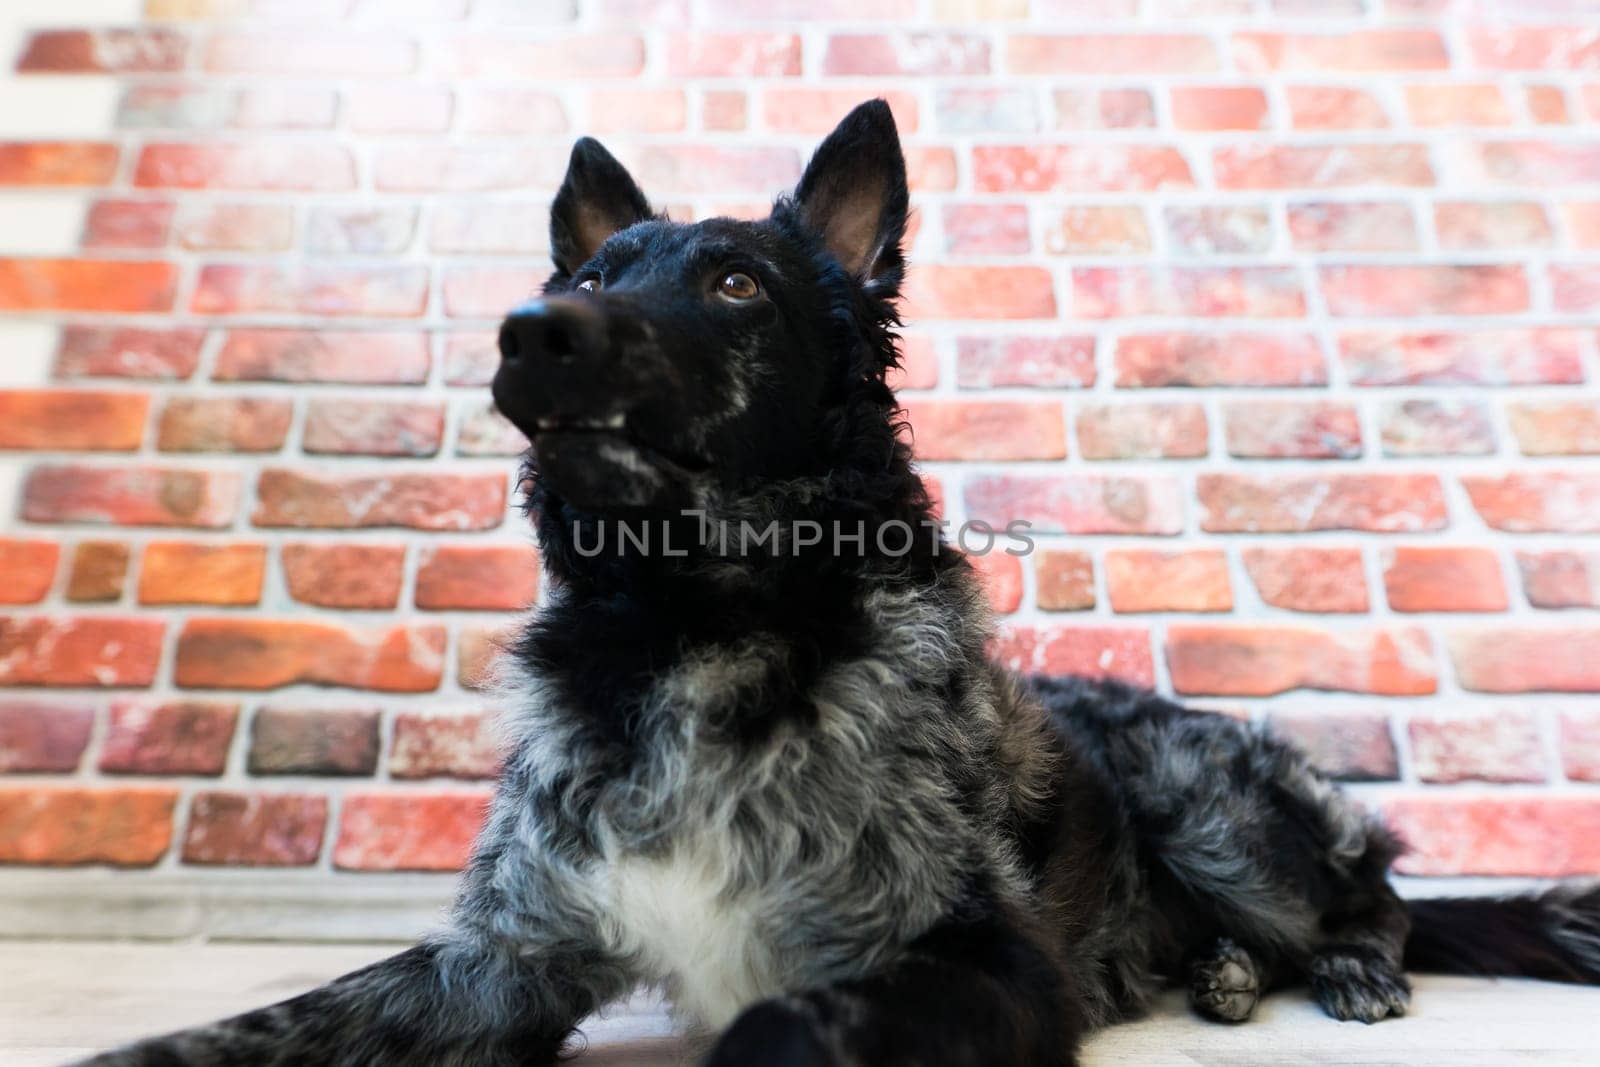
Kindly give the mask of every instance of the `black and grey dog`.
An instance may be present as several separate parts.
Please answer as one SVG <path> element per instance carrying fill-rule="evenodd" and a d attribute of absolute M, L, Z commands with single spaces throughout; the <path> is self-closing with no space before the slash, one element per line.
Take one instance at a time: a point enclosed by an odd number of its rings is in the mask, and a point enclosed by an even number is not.
<path fill-rule="evenodd" d="M 1185 984 L 1202 1015 L 1239 1022 L 1272 986 L 1304 982 L 1329 1015 L 1371 1022 L 1406 1011 L 1406 966 L 1600 983 L 1600 890 L 1563 889 L 1517 900 L 1402 902 L 1385 879 L 1399 844 L 1290 748 L 1230 718 L 1187 711 L 1147 692 L 1082 680 L 1017 681 L 985 655 L 991 621 L 968 563 L 947 545 L 879 536 L 886 527 L 924 529 L 932 515 L 884 377 L 893 366 L 908 198 L 903 157 L 887 106 L 859 106 L 817 150 L 795 192 L 762 221 L 675 224 L 655 214 L 625 169 L 593 140 L 579 141 L 551 215 L 555 270 L 542 297 L 505 321 L 495 401 L 533 441 L 525 473 L 553 593 L 507 654 L 507 766 L 447 928 L 400 955 L 279 1005 L 107 1054 L 94 1063 L 126 1065 L 491 1065 L 551 1063 L 584 1016 L 642 983 L 657 984 L 707 1037 L 711 1065 L 1069 1065 L 1086 1031 L 1139 1013 L 1164 985 Z M 758 545 L 728 544 L 727 530 L 760 532 Z"/>

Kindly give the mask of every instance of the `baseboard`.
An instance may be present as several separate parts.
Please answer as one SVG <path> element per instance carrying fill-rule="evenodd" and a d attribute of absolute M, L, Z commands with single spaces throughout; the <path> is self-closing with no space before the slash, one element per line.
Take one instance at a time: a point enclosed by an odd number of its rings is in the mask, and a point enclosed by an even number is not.
<path fill-rule="evenodd" d="M 316 872 L 302 877 L 275 870 L 268 878 L 251 871 L 189 873 L 137 873 L 81 870 L 0 870 L 0 938 L 25 938 L 359 942 L 409 942 L 438 924 L 457 880 L 451 875 L 341 875 Z"/>

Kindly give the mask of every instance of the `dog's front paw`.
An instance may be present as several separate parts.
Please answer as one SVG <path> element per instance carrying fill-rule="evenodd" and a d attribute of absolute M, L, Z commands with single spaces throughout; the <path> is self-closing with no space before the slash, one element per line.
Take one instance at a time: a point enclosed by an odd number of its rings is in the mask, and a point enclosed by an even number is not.
<path fill-rule="evenodd" d="M 841 1067 L 842 1062 L 828 1047 L 814 1022 L 796 1003 L 779 1000 L 767 1000 L 754 1005 L 743 1012 L 717 1041 L 703 1067 Z"/>
<path fill-rule="evenodd" d="M 1411 984 L 1393 963 L 1370 950 L 1353 948 L 1319 952 L 1312 960 L 1310 981 L 1313 997 L 1329 1016 L 1344 1021 L 1358 1020 L 1367 1023 L 1405 1015 L 1410 1000 Z"/>

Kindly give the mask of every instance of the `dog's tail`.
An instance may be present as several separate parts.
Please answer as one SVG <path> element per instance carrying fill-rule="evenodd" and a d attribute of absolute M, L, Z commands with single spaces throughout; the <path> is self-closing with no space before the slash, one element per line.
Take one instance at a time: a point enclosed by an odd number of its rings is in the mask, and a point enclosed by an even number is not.
<path fill-rule="evenodd" d="M 1517 976 L 1582 984 L 1600 984 L 1600 885 L 1559 887 L 1542 893 L 1498 898 L 1445 898 L 1409 901 L 1413 927 L 1405 948 L 1405 965 L 1408 970 L 1475 975 Z"/>

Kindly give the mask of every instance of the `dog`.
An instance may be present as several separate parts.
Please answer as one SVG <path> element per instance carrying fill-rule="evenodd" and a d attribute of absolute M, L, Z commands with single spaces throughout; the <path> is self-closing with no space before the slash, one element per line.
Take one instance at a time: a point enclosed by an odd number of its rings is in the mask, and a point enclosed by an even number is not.
<path fill-rule="evenodd" d="M 1401 844 L 1289 746 L 1248 725 L 1105 680 L 1015 678 L 986 655 L 992 624 L 969 562 L 939 537 L 883 538 L 882 530 L 937 528 L 890 391 L 908 202 L 904 161 L 888 106 L 875 100 L 853 110 L 815 152 L 795 190 L 760 221 L 672 222 L 656 214 L 627 171 L 594 140 L 579 140 L 551 212 L 554 271 L 540 296 L 504 320 L 495 404 L 531 440 L 524 485 L 553 589 L 505 655 L 508 757 L 446 928 L 399 955 L 278 1005 L 101 1055 L 94 1065 L 493 1065 L 553 1063 L 583 1017 L 645 982 L 662 988 L 689 1024 L 707 1033 L 708 1065 L 1071 1065 L 1083 1034 L 1142 1012 L 1162 987 L 1184 984 L 1202 1016 L 1243 1022 L 1270 988 L 1302 982 L 1331 1017 L 1372 1023 L 1407 1011 L 1407 967 L 1600 983 L 1600 890 L 1569 886 L 1518 899 L 1402 901 L 1386 878 Z"/>

